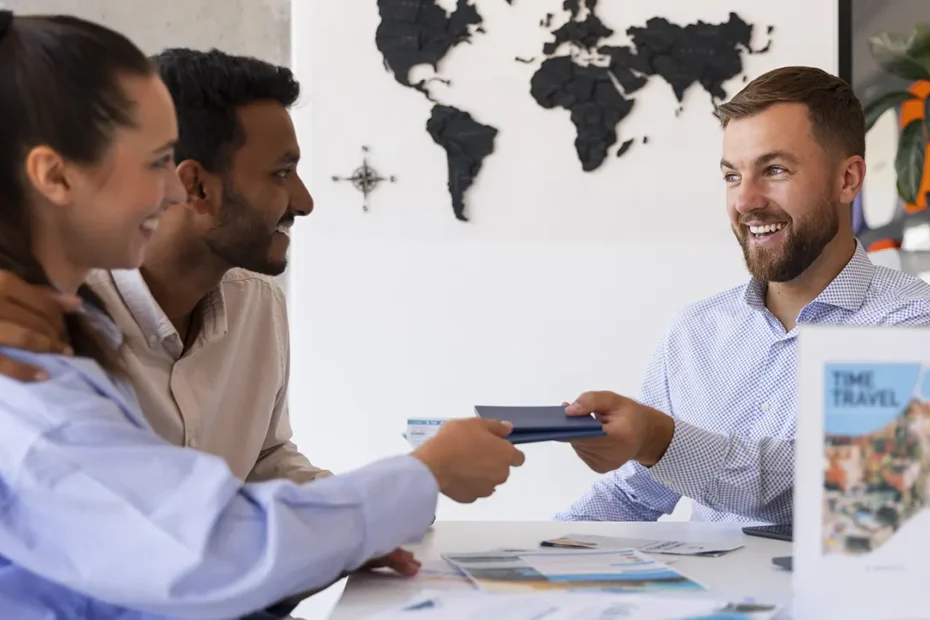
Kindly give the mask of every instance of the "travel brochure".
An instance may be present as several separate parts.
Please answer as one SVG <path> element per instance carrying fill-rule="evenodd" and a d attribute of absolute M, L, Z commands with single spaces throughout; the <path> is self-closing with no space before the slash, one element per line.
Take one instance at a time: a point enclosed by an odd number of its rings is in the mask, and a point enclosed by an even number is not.
<path fill-rule="evenodd" d="M 459 569 L 481 590 L 488 592 L 578 591 L 602 591 L 620 593 L 675 592 L 703 591 L 705 587 L 671 568 L 633 549 L 571 551 L 561 549 L 546 551 L 495 551 L 479 553 L 444 554 L 443 558 Z"/>
<path fill-rule="evenodd" d="M 702 585 L 632 549 L 592 550 L 558 549 L 544 550 L 499 549 L 481 553 L 452 553 L 424 563 L 419 574 L 414 579 L 421 590 L 414 598 L 399 606 L 368 616 L 368 620 L 485 620 L 587 620 L 595 617 L 604 620 L 775 620 L 784 607 L 777 603 L 746 598 L 741 600 L 726 600 L 705 591 Z"/>
<path fill-rule="evenodd" d="M 799 334 L 799 412 L 796 445 L 794 574 L 797 617 L 869 619 L 927 617 L 930 599 L 926 592 L 926 558 L 930 550 L 930 509 L 930 330 L 923 328 L 804 326 Z"/>

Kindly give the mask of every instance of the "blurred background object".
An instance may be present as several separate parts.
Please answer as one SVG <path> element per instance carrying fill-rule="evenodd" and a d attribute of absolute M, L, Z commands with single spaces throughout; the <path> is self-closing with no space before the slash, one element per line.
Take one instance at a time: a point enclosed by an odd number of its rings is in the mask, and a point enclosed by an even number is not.
<path fill-rule="evenodd" d="M 839 0 L 839 75 L 849 82 L 865 107 L 869 126 L 866 149 L 867 179 L 854 205 L 853 230 L 876 261 L 930 279 L 930 212 L 927 207 L 927 194 L 930 189 L 930 172 L 926 155 L 928 132 L 926 111 L 930 89 L 930 3 L 925 0 Z"/>

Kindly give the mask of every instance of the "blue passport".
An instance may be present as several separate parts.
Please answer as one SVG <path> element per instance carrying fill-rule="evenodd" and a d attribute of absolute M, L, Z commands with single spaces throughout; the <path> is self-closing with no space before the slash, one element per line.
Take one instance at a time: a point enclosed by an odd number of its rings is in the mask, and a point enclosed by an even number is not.
<path fill-rule="evenodd" d="M 568 416 L 561 405 L 554 406 L 476 406 L 475 411 L 479 417 L 510 422 L 513 426 L 513 431 L 507 438 L 515 444 L 549 441 L 564 441 L 581 438 L 602 436 L 606 434 L 600 422 L 592 416 Z"/>

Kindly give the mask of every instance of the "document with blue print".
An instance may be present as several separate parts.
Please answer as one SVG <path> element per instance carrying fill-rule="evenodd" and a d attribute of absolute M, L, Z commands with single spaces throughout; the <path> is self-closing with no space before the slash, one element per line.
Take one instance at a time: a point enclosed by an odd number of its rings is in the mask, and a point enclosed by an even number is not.
<path fill-rule="evenodd" d="M 804 327 L 799 334 L 799 404 L 794 528 L 795 544 L 794 574 L 799 618 L 814 614 L 819 618 L 871 618 L 925 617 L 930 605 L 930 591 L 926 587 L 927 562 L 930 555 L 930 329 L 921 327 Z"/>
<path fill-rule="evenodd" d="M 526 620 L 589 620 L 593 618 L 607 620 L 774 620 L 780 611 L 780 606 L 750 600 L 731 602 L 708 596 L 688 597 L 629 594 L 578 593 L 550 592 L 531 594 L 444 593 L 427 591 L 397 608 L 370 615 L 367 620 Z"/>
<path fill-rule="evenodd" d="M 617 593 L 682 592 L 698 592 L 706 590 L 704 586 L 670 567 L 630 548 L 609 550 L 571 550 L 567 549 L 523 551 L 502 550 L 472 553 L 444 553 L 441 557 L 463 572 L 482 591 L 506 593 L 543 591 L 601 591 Z"/>

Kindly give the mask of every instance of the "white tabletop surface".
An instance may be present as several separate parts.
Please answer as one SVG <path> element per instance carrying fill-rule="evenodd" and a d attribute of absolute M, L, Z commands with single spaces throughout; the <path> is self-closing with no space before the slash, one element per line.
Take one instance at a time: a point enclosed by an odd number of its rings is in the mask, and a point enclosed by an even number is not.
<path fill-rule="evenodd" d="M 772 557 L 791 555 L 791 543 L 748 536 L 741 533 L 741 524 L 720 524 L 664 521 L 652 523 L 558 522 L 484 522 L 437 522 L 421 543 L 406 546 L 422 560 L 439 558 L 441 553 L 486 551 L 498 548 L 538 548 L 541 541 L 573 533 L 652 539 L 718 542 L 738 541 L 746 546 L 721 557 L 709 558 L 662 555 L 652 556 L 706 586 L 710 592 L 727 597 L 753 596 L 776 601 L 785 601 L 791 592 L 791 574 L 774 566 L 771 561 Z M 416 594 L 422 588 L 416 580 L 383 574 L 355 574 L 349 578 L 343 594 L 329 620 L 357 619 L 404 602 Z"/>

